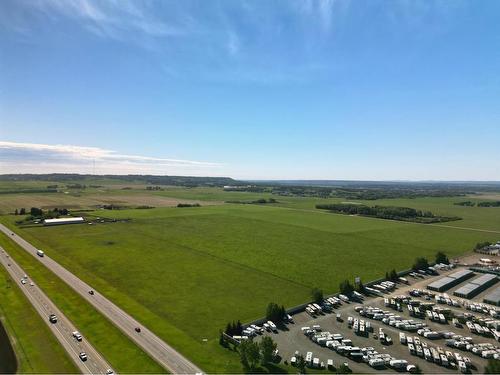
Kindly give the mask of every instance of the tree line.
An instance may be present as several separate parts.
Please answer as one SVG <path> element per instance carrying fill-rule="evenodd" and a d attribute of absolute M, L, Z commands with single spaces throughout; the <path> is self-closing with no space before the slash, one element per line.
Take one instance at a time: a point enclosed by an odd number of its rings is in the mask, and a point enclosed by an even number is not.
<path fill-rule="evenodd" d="M 232 200 L 227 201 L 224 203 L 241 204 L 269 204 L 278 203 L 277 199 L 271 198 L 268 199 L 262 198 L 259 199 L 250 201 Z"/>
<path fill-rule="evenodd" d="M 500 201 L 484 201 L 482 202 L 478 202 L 477 205 L 479 207 L 500 207 Z"/>
<path fill-rule="evenodd" d="M 57 218 L 63 215 L 68 215 L 69 211 L 65 208 L 60 209 L 55 207 L 53 210 L 48 210 L 44 211 L 43 209 L 36 207 L 30 207 L 29 214 L 25 208 L 15 209 L 14 215 L 30 215 L 25 219 L 29 221 L 36 219 Z"/>
<path fill-rule="evenodd" d="M 188 204 L 190 203 L 181 203 L 177 204 L 178 209 L 179 208 L 194 207 L 200 207 L 202 206 L 198 203 Z"/>
<path fill-rule="evenodd" d="M 315 208 L 327 210 L 337 213 L 352 215 L 358 215 L 392 220 L 409 221 L 424 223 L 444 222 L 446 221 L 459 220 L 462 218 L 456 217 L 447 217 L 437 216 L 429 211 L 423 211 L 408 207 L 388 206 L 369 206 L 361 204 L 335 203 L 330 204 L 317 204 Z"/>
<path fill-rule="evenodd" d="M 469 201 L 463 201 L 461 202 L 455 202 L 454 205 L 464 206 L 468 206 L 471 207 L 475 206 L 475 202 Z"/>

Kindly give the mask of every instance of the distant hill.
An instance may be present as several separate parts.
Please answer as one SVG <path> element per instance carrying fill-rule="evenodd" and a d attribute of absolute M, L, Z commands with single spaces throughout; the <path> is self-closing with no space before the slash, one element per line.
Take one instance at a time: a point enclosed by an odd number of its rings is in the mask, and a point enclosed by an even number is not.
<path fill-rule="evenodd" d="M 103 180 L 117 182 L 132 183 L 130 182 L 158 185 L 188 186 L 218 186 L 233 185 L 239 182 L 229 177 L 205 177 L 183 176 L 168 176 L 146 175 L 104 175 L 76 174 L 70 174 L 54 173 L 52 174 L 8 174 L 0 175 L 0 181 L 40 181 L 63 182 L 78 182 L 78 183 Z"/>

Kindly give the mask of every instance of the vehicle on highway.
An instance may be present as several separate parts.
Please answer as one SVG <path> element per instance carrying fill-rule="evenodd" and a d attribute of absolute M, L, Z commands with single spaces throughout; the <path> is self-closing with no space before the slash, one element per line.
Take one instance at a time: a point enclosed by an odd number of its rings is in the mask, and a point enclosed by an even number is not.
<path fill-rule="evenodd" d="M 22 280 L 21 278 L 21 283 L 24 284 L 26 284 L 26 280 L 23 278 Z"/>
<path fill-rule="evenodd" d="M 94 292 L 95 291 L 91 290 L 88 292 L 90 295 L 94 295 Z"/>
<path fill-rule="evenodd" d="M 74 331 L 73 333 L 72 331 L 72 336 L 78 341 L 82 341 L 82 336 L 78 331 Z"/>
<path fill-rule="evenodd" d="M 80 352 L 79 354 L 79 358 L 83 361 L 87 361 L 88 358 L 85 352 Z"/>
<path fill-rule="evenodd" d="M 113 375 L 114 373 L 115 372 L 111 369 L 108 369 L 106 372 L 107 375 Z"/>
<path fill-rule="evenodd" d="M 44 252 L 41 250 L 37 250 L 37 252 L 36 252 L 38 256 L 43 257 L 44 256 Z"/>
<path fill-rule="evenodd" d="M 34 286 L 34 283 L 32 282 L 30 282 L 30 286 Z"/>
<path fill-rule="evenodd" d="M 136 327 L 135 330 L 136 332 L 140 333 L 141 332 L 141 328 L 140 327 Z"/>
<path fill-rule="evenodd" d="M 49 317 L 49 321 L 54 324 L 57 323 L 58 320 L 56 315 L 55 314 L 51 314 Z"/>

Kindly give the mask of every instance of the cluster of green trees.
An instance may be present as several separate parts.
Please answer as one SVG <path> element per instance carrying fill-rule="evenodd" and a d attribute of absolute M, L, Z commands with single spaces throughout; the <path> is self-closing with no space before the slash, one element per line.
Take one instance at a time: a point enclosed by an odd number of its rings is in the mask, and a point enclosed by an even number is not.
<path fill-rule="evenodd" d="M 325 198 L 334 197 L 333 193 L 335 189 L 332 188 L 320 187 L 294 186 L 276 186 L 271 188 L 272 194 L 283 196 L 313 197 L 318 198 Z"/>
<path fill-rule="evenodd" d="M 500 201 L 483 201 L 485 202 L 481 202 L 477 203 L 477 206 L 480 207 L 500 207 Z"/>
<path fill-rule="evenodd" d="M 180 203 L 176 206 L 179 208 L 190 207 L 200 207 L 202 206 L 198 203 L 189 204 L 187 203 Z"/>
<path fill-rule="evenodd" d="M 392 271 L 386 272 L 385 277 L 386 280 L 390 281 L 394 281 L 394 282 L 398 281 L 399 276 L 395 269 L 390 270 Z"/>
<path fill-rule="evenodd" d="M 347 280 L 345 280 L 341 282 L 339 286 L 340 293 L 348 296 L 352 294 L 355 289 L 355 287 Z"/>
<path fill-rule="evenodd" d="M 272 198 L 267 199 L 261 198 L 259 199 L 250 201 L 246 201 L 234 200 L 227 201 L 224 203 L 243 204 L 267 204 L 278 203 L 278 201 L 276 199 Z"/>
<path fill-rule="evenodd" d="M 438 253 L 437 251 L 435 258 L 435 262 L 436 264 L 441 263 L 446 264 L 450 264 L 450 262 L 447 256 L 444 252 L 440 251 Z"/>
<path fill-rule="evenodd" d="M 266 311 L 266 320 L 269 320 L 277 324 L 281 322 L 285 319 L 286 315 L 286 310 L 284 306 L 283 305 L 279 306 L 278 304 L 272 302 L 268 304 Z"/>
<path fill-rule="evenodd" d="M 372 207 L 360 204 L 335 203 L 333 204 L 317 204 L 315 208 L 327 210 L 337 213 L 353 215 L 358 215 L 385 219 L 426 223 L 442 222 L 455 220 L 459 220 L 462 218 L 456 217 L 447 217 L 435 216 L 431 211 L 423 211 L 408 207 L 388 206 L 372 206 Z"/>
<path fill-rule="evenodd" d="M 474 249 L 477 250 L 479 250 L 489 246 L 493 244 L 490 242 L 486 241 L 484 242 L 480 242 L 476 244 Z"/>
<path fill-rule="evenodd" d="M 241 323 L 239 319 L 237 322 L 232 322 L 228 323 L 224 332 L 225 333 L 230 336 L 241 335 L 243 330 L 242 324 Z"/>
<path fill-rule="evenodd" d="M 72 183 L 74 184 L 68 184 L 65 186 L 69 189 L 86 189 L 86 185 L 77 183 Z"/>
<path fill-rule="evenodd" d="M 14 215 L 26 215 L 26 209 L 24 208 L 22 208 L 19 210 L 16 208 L 14 212 Z"/>
<path fill-rule="evenodd" d="M 261 365 L 265 366 L 275 361 L 275 357 L 274 355 L 277 345 L 270 336 L 264 336 L 259 343 L 249 340 L 244 341 L 237 347 L 240 355 L 240 360 L 246 372 L 254 372 Z"/>
<path fill-rule="evenodd" d="M 285 196 L 316 197 L 321 198 L 330 198 L 334 197 L 357 200 L 371 200 L 401 198 L 440 197 L 463 196 L 471 192 L 462 188 L 401 186 L 393 185 L 363 187 L 359 186 L 348 187 L 344 186 L 334 186 L 328 187 L 326 186 L 288 185 L 280 184 L 282 185 L 269 186 L 268 189 L 274 194 Z M 337 184 L 342 185 L 340 181 Z"/>
<path fill-rule="evenodd" d="M 463 201 L 461 202 L 455 202 L 454 205 L 464 206 L 468 206 L 471 207 L 475 206 L 475 202 L 469 201 Z"/>
<path fill-rule="evenodd" d="M 322 303 L 324 299 L 324 295 L 322 290 L 318 288 L 314 288 L 311 290 L 311 294 L 312 300 L 313 302 L 318 304 Z"/>
<path fill-rule="evenodd" d="M 413 267 L 412 265 L 412 269 L 416 271 L 421 270 L 427 269 L 429 267 L 429 263 L 427 259 L 424 257 L 417 257 L 415 261 Z"/>
<path fill-rule="evenodd" d="M 108 210 L 118 210 L 126 208 L 125 206 L 121 206 L 112 204 L 103 204 L 105 205 L 101 205 L 101 208 Z"/>
<path fill-rule="evenodd" d="M 26 220 L 31 221 L 29 220 L 38 219 L 53 218 L 57 218 L 62 215 L 68 215 L 69 211 L 65 208 L 60 209 L 56 208 L 52 210 L 43 211 L 41 208 L 35 207 L 31 207 L 29 212 L 29 216 Z M 27 215 L 28 213 L 24 207 L 20 209 L 15 209 L 14 215 Z"/>

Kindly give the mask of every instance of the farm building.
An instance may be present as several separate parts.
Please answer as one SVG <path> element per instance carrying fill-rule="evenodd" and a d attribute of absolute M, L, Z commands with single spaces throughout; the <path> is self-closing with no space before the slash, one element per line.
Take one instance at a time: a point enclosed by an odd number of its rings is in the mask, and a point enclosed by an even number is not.
<path fill-rule="evenodd" d="M 440 292 L 445 291 L 449 289 L 474 275 L 472 271 L 464 269 L 456 272 L 433 282 L 427 286 L 427 289 Z"/>
<path fill-rule="evenodd" d="M 483 302 L 498 306 L 500 306 L 500 287 L 497 287 L 495 290 L 484 297 Z"/>
<path fill-rule="evenodd" d="M 46 219 L 42 222 L 46 226 L 54 225 L 73 224 L 84 223 L 85 221 L 83 217 L 68 217 L 66 218 Z"/>
<path fill-rule="evenodd" d="M 492 274 L 484 274 L 456 290 L 453 294 L 459 297 L 466 298 L 468 299 L 473 297 L 495 284 L 498 280 L 497 276 Z"/>

